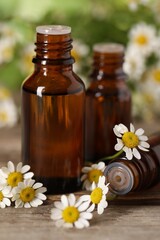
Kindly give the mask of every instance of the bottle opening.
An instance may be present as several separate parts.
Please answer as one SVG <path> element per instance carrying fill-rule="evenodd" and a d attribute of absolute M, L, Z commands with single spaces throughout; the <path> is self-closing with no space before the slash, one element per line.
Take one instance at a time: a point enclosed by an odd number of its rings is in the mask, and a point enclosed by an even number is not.
<path fill-rule="evenodd" d="M 110 183 L 109 187 L 111 192 L 117 195 L 122 195 L 126 194 L 131 191 L 132 187 L 133 187 L 133 183 L 134 179 L 133 175 L 130 169 L 122 163 L 116 162 L 112 162 L 114 163 L 109 164 L 106 168 L 104 172 L 104 174 L 106 177 L 108 183 Z"/>
<path fill-rule="evenodd" d="M 36 28 L 36 32 L 41 34 L 52 35 L 62 35 L 71 33 L 71 27 L 67 26 L 59 25 L 42 25 L 44 26 L 39 26 Z"/>
<path fill-rule="evenodd" d="M 123 53 L 124 51 L 124 46 L 120 44 L 116 43 L 98 43 L 93 46 L 93 50 L 96 52 L 103 53 Z"/>

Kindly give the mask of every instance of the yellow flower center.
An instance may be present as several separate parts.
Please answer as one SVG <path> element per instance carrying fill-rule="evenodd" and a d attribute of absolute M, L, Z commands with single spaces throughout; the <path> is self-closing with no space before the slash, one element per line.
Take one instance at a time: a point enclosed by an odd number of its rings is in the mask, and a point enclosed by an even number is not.
<path fill-rule="evenodd" d="M 153 76 L 155 81 L 159 83 L 160 83 L 160 69 L 156 69 L 158 70 L 153 71 Z"/>
<path fill-rule="evenodd" d="M 67 207 L 63 210 L 62 215 L 63 218 L 65 222 L 69 223 L 73 223 L 78 220 L 79 216 L 79 212 L 76 207 L 72 206 L 68 206 L 70 207 Z"/>
<path fill-rule="evenodd" d="M 4 196 L 1 190 L 0 192 L 0 202 L 3 200 Z"/>
<path fill-rule="evenodd" d="M 27 187 L 23 189 L 22 189 L 20 193 L 20 198 L 24 203 L 29 202 L 31 202 L 35 197 L 35 190 L 31 187 Z"/>
<path fill-rule="evenodd" d="M 142 34 L 140 35 L 135 38 L 135 42 L 140 45 L 146 45 L 148 43 L 148 39 L 147 36 L 146 36 Z"/>
<path fill-rule="evenodd" d="M 139 139 L 138 139 L 137 135 L 136 135 L 132 132 L 127 132 L 123 134 L 122 139 L 123 142 L 126 147 L 131 148 L 137 147 L 139 143 Z"/>
<path fill-rule="evenodd" d="M 102 171 L 97 169 L 92 169 L 92 170 L 88 172 L 88 177 L 87 177 L 90 182 L 92 183 L 93 182 L 98 183 L 99 177 L 103 175 Z"/>
<path fill-rule="evenodd" d="M 10 94 L 8 90 L 4 88 L 0 88 L 0 99 L 5 99 L 10 97 Z"/>
<path fill-rule="evenodd" d="M 97 204 L 101 201 L 103 193 L 101 188 L 97 187 L 98 188 L 95 188 L 92 192 L 90 196 L 92 203 Z"/>
<path fill-rule="evenodd" d="M 16 187 L 18 184 L 18 183 L 23 181 L 23 177 L 22 173 L 18 172 L 13 172 L 11 173 L 10 173 L 7 179 L 7 181 L 8 185 L 12 187 Z"/>
<path fill-rule="evenodd" d="M 5 122 L 7 121 L 8 117 L 7 113 L 5 112 L 0 112 L 0 121 Z"/>

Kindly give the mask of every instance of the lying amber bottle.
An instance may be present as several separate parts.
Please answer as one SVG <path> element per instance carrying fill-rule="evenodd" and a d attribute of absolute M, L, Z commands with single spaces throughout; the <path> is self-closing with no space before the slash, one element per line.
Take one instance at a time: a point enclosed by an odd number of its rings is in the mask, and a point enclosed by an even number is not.
<path fill-rule="evenodd" d="M 109 163 L 104 172 L 105 177 L 106 175 L 106 180 L 110 183 L 109 187 L 111 192 L 117 195 L 122 195 L 126 194 L 130 192 L 135 192 L 147 189 L 154 185 L 155 184 L 159 181 L 160 173 L 160 133 L 156 133 L 150 137 L 148 143 L 149 141 L 150 147 L 149 152 L 143 152 L 141 150 L 141 159 L 139 160 L 135 159 L 131 160 L 130 161 L 124 158 L 119 158 Z"/>
<path fill-rule="evenodd" d="M 84 153 L 84 108 L 85 92 L 84 85 L 80 78 L 72 71 L 72 64 L 75 62 L 71 55 L 72 44 L 71 33 L 71 28 L 67 26 L 39 26 L 37 29 L 36 56 L 32 59 L 36 69 L 31 76 L 25 80 L 22 86 L 22 158 L 24 164 L 29 164 L 35 175 L 36 180 L 42 182 L 47 188 L 47 193 L 63 193 L 77 191 L 80 187 L 81 183 L 80 179 L 81 169 L 83 165 Z"/>
<path fill-rule="evenodd" d="M 119 44 L 109 44 L 96 44 L 93 48 L 93 68 L 92 72 L 90 76 L 90 84 L 86 92 L 86 122 L 85 129 L 86 127 L 85 142 L 85 161 L 95 162 L 99 159 L 113 154 L 115 153 L 114 146 L 116 143 L 116 138 L 113 132 L 113 127 L 117 124 L 122 123 L 128 127 L 129 127 L 131 120 L 131 97 L 130 92 L 126 84 L 126 77 L 123 71 L 124 51 L 124 47 Z"/>

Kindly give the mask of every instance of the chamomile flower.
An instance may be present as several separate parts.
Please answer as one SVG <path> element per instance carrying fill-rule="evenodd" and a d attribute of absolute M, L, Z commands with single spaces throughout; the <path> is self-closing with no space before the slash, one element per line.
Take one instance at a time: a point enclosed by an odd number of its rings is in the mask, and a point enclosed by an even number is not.
<path fill-rule="evenodd" d="M 22 182 L 19 182 L 18 186 L 13 189 L 13 196 L 12 201 L 15 201 L 15 208 L 19 208 L 26 207 L 24 208 L 37 207 L 43 204 L 43 200 L 46 200 L 46 196 L 43 193 L 47 191 L 47 190 L 44 186 L 43 188 L 43 184 L 38 182 L 36 184 L 34 179 L 26 179 Z"/>
<path fill-rule="evenodd" d="M 107 194 L 109 190 L 108 185 L 110 184 L 105 184 L 105 178 L 104 176 L 100 176 L 99 179 L 97 186 L 94 181 L 92 184 L 92 190 L 90 195 L 84 195 L 80 197 L 80 199 L 81 201 L 86 203 L 88 207 L 90 205 L 91 205 L 87 210 L 87 212 L 92 212 L 95 208 L 97 205 L 97 210 L 98 214 L 102 214 L 103 213 L 105 208 L 108 206 L 108 202 L 106 200 L 106 194 Z"/>
<path fill-rule="evenodd" d="M 14 126 L 17 122 L 18 118 L 17 110 L 15 105 L 12 99 L 10 98 L 8 98 L 8 99 L 0 101 L 0 127 L 10 127 Z"/>
<path fill-rule="evenodd" d="M 100 176 L 102 176 L 105 168 L 105 166 L 104 162 L 100 162 L 97 164 L 92 164 L 91 166 L 87 166 L 82 168 L 82 173 L 84 173 L 81 178 L 81 181 L 85 181 L 83 183 L 83 188 L 89 191 L 90 189 L 91 191 L 91 186 L 94 181 L 97 185 Z"/>
<path fill-rule="evenodd" d="M 115 127 L 113 129 L 114 132 L 117 137 L 117 143 L 115 146 L 115 150 L 118 151 L 123 150 L 126 154 L 127 159 L 130 160 L 134 157 L 133 156 L 138 159 L 142 158 L 137 148 L 144 151 L 148 151 L 148 148 L 151 146 L 146 142 L 148 139 L 148 137 L 144 135 L 144 130 L 141 128 L 135 131 L 133 124 L 130 124 L 130 131 L 125 125 L 121 124 L 118 124 L 120 125 L 115 125 Z"/>
<path fill-rule="evenodd" d="M 137 48 L 136 49 L 133 45 L 129 45 L 131 46 L 128 46 L 125 56 L 125 61 L 123 66 L 124 72 L 131 78 L 129 79 L 140 80 L 140 78 L 144 72 L 145 70 L 145 59 L 139 52 Z"/>
<path fill-rule="evenodd" d="M 89 222 L 88 220 L 92 219 L 92 213 L 86 212 L 87 206 L 88 208 L 87 204 L 81 203 L 78 199 L 77 202 L 74 194 L 70 194 L 67 198 L 66 194 L 61 196 L 61 201 L 55 201 L 54 204 L 55 207 L 51 209 L 51 219 L 55 220 L 55 224 L 57 227 L 61 227 L 62 226 L 68 228 L 76 227 L 77 228 L 81 229 L 87 227 L 89 227 Z"/>
<path fill-rule="evenodd" d="M 152 25 L 148 25 L 145 23 L 140 23 L 136 25 L 131 29 L 131 30 L 129 34 L 130 40 L 130 44 L 131 44 L 138 49 L 139 53 L 144 55 L 145 56 L 149 56 L 154 50 L 155 42 L 157 37 L 156 34 L 156 30 Z"/>
<path fill-rule="evenodd" d="M 3 167 L 1 168 L 1 172 L 0 185 L 7 185 L 13 188 L 17 186 L 19 182 L 23 182 L 23 180 L 27 179 L 32 178 L 34 174 L 31 172 L 27 172 L 30 170 L 30 166 L 28 165 L 26 165 L 22 166 L 22 162 L 19 162 L 17 166 L 14 165 L 13 162 L 9 161 L 7 165 L 7 167 Z"/>
<path fill-rule="evenodd" d="M 6 187 L 1 186 L 0 189 L 0 208 L 6 208 L 4 207 L 9 206 L 11 205 L 11 201 L 10 198 L 12 197 L 11 188 L 10 186 L 4 186 Z"/>

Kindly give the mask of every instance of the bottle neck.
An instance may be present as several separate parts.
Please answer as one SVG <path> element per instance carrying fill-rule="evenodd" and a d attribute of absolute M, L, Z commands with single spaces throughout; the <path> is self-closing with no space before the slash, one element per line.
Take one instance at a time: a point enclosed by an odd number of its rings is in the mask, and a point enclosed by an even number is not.
<path fill-rule="evenodd" d="M 72 44 L 72 40 L 70 34 L 56 35 L 52 35 L 37 33 L 37 39 L 35 44 L 36 46 L 36 50 L 35 48 L 36 55 L 33 59 L 33 64 L 34 62 L 37 66 L 36 68 L 38 69 L 42 67 L 47 65 L 50 66 L 57 66 L 57 70 L 59 65 L 60 66 L 66 66 L 71 65 L 74 63 L 74 59 L 71 55 Z"/>
<path fill-rule="evenodd" d="M 99 75 L 110 75 L 108 76 L 115 75 L 124 75 L 123 69 L 124 55 L 124 49 L 122 45 L 118 44 L 97 44 L 94 46 L 93 61 L 93 73 Z"/>

